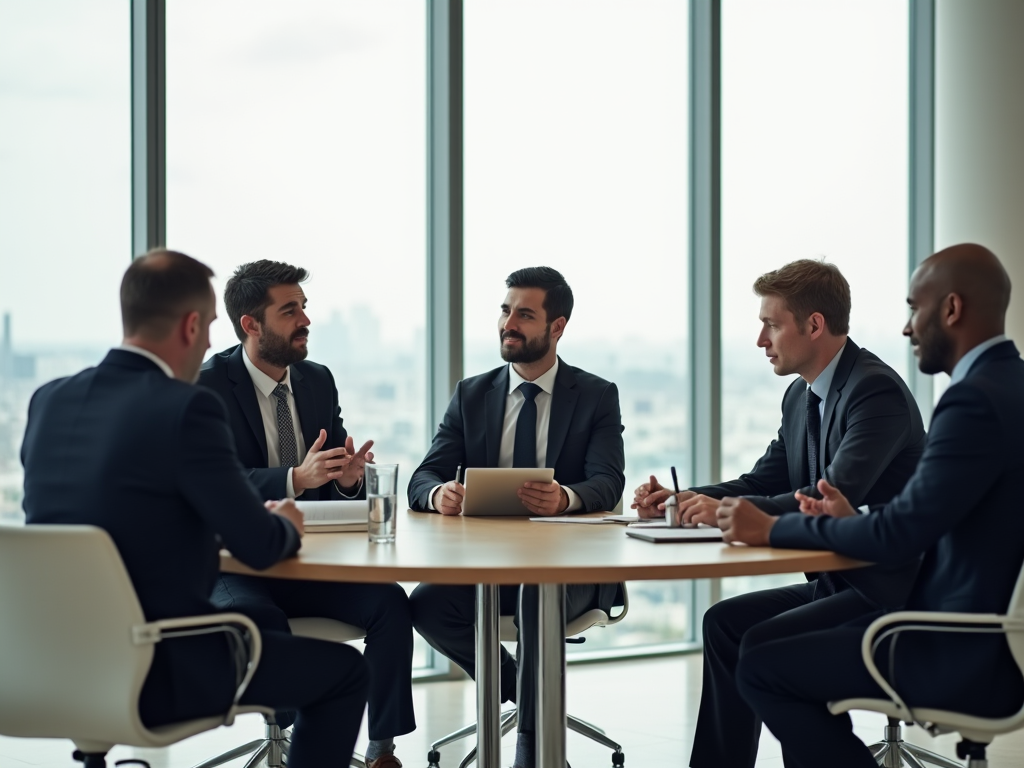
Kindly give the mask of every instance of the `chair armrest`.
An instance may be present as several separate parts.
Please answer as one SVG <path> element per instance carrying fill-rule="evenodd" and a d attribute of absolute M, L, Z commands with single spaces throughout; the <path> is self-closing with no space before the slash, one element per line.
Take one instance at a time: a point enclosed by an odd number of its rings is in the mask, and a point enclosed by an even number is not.
<path fill-rule="evenodd" d="M 896 691 L 882 675 L 874 661 L 874 653 L 880 643 L 885 639 L 905 631 L 921 631 L 983 633 L 1001 633 L 1024 631 L 1024 620 L 1006 615 L 991 614 L 909 611 L 900 611 L 881 616 L 870 624 L 861 640 L 862 659 L 870 675 L 896 706 L 907 717 L 901 719 L 914 719 L 910 709 Z M 888 629 L 890 625 L 898 623 L 905 625 Z M 961 625 L 956 627 L 942 626 L 950 624 Z"/>
<path fill-rule="evenodd" d="M 612 617 L 610 613 L 611 609 L 609 609 L 609 623 L 605 626 L 610 626 L 622 620 L 628 612 L 629 608 L 629 598 L 626 583 L 622 581 L 621 585 L 623 597 L 623 603 L 621 611 L 616 615 Z"/>
<path fill-rule="evenodd" d="M 232 648 L 236 669 L 236 690 L 231 706 L 225 716 L 225 725 L 232 725 L 241 699 L 247 689 L 259 664 L 262 648 L 259 630 L 252 620 L 240 613 L 221 613 L 200 616 L 184 617 L 160 620 L 132 627 L 132 642 L 137 645 L 152 644 L 170 639 L 220 633 L 225 633 Z"/>

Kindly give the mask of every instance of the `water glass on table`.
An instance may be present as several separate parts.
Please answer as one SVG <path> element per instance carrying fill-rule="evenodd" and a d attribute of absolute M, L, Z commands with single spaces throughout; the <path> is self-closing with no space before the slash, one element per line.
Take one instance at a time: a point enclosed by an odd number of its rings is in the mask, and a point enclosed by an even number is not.
<path fill-rule="evenodd" d="M 371 543 L 394 543 L 396 534 L 398 464 L 365 464 L 365 480 L 369 505 L 368 520 L 368 538 Z"/>

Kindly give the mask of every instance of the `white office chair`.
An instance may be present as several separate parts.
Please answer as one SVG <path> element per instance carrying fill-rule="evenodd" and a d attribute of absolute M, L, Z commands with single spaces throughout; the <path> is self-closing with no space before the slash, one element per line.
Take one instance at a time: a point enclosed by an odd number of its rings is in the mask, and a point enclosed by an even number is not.
<path fill-rule="evenodd" d="M 116 547 L 105 531 L 92 526 L 48 526 L 0 527 L 0 724 L 0 734 L 17 737 L 70 739 L 76 747 L 73 757 L 87 768 L 105 768 L 105 754 L 114 746 L 162 747 L 221 725 L 230 725 L 237 714 L 249 712 L 273 713 L 265 708 L 238 706 L 257 667 L 261 649 L 260 636 L 254 624 L 241 614 L 227 613 L 147 622 Z M 174 638 L 224 632 L 235 647 L 239 681 L 232 705 L 224 715 L 148 729 L 142 724 L 138 709 L 140 692 L 152 662 L 154 642 L 174 642 Z"/>
<path fill-rule="evenodd" d="M 622 584 L 623 602 L 622 610 L 614 617 L 599 609 L 592 609 L 566 624 L 566 638 L 573 638 L 592 627 L 609 627 L 619 622 L 626 616 L 629 606 L 625 583 Z M 624 764 L 624 754 L 620 745 L 609 738 L 602 728 L 567 714 L 567 725 L 569 729 L 613 750 L 612 763 L 616 768 L 621 768 Z M 439 768 L 440 748 L 477 732 L 477 723 L 472 723 L 432 743 L 427 759 L 429 768 Z M 502 642 L 517 642 L 518 633 L 512 616 L 501 616 L 499 620 L 499 637 Z M 500 732 L 503 736 L 517 725 L 517 710 L 511 709 L 501 714 Z M 475 760 L 477 750 L 475 746 L 461 762 L 459 768 L 465 768 Z M 583 642 L 585 638 L 578 638 L 573 642 Z"/>
<path fill-rule="evenodd" d="M 984 718 L 951 711 L 923 708 L 910 708 L 878 670 L 873 657 L 875 649 L 886 638 L 910 631 L 1004 634 L 1014 659 L 1020 668 L 1024 671 L 1024 570 L 1021 570 L 1006 615 L 905 611 L 888 614 L 874 621 L 866 630 L 862 643 L 862 655 L 867 670 L 890 699 L 850 699 L 830 703 L 829 708 L 833 715 L 855 709 L 880 712 L 889 718 L 884 740 L 870 747 L 878 765 L 887 768 L 899 768 L 905 763 L 912 768 L 923 768 L 923 762 L 949 768 L 961 768 L 959 763 L 903 741 L 900 732 L 900 722 L 917 723 L 934 735 L 957 731 L 963 740 L 957 745 L 957 756 L 967 760 L 967 768 L 987 768 L 986 748 L 996 735 L 1024 728 L 1024 707 L 1014 715 L 1004 718 Z M 904 622 L 908 624 L 887 629 L 890 625 Z"/>
<path fill-rule="evenodd" d="M 286 763 L 290 740 L 288 734 L 279 727 L 272 713 L 264 714 L 265 726 L 265 734 L 263 738 L 254 740 L 195 766 L 195 768 L 212 768 L 248 754 L 253 755 L 246 763 L 244 768 L 255 768 L 260 765 L 269 768 L 282 768 Z M 320 617 L 290 619 L 289 625 L 293 635 L 341 643 L 365 638 L 365 630 L 339 621 Z M 363 756 L 354 753 L 350 763 L 351 768 L 366 768 Z"/>

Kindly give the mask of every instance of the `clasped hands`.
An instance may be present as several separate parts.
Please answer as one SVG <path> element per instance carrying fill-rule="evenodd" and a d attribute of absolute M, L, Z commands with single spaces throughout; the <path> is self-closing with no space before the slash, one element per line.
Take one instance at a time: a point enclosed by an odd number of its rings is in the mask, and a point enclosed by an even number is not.
<path fill-rule="evenodd" d="M 373 444 L 372 440 L 365 442 L 357 453 L 352 436 L 348 436 L 344 447 L 321 450 L 327 438 L 326 430 L 321 429 L 318 437 L 307 453 L 302 463 L 293 469 L 292 481 L 295 494 L 298 495 L 307 489 L 319 487 L 330 481 L 336 481 L 341 488 L 353 488 L 362 480 L 366 463 L 372 463 L 373 453 L 369 451 Z"/>
<path fill-rule="evenodd" d="M 518 491 L 518 495 L 525 508 L 537 516 L 551 516 L 559 514 L 569 507 L 568 495 L 558 482 L 554 481 L 550 483 L 536 482 L 527 482 Z M 458 481 L 449 481 L 436 490 L 432 499 L 434 509 L 444 515 L 460 515 L 466 488 Z"/>
<path fill-rule="evenodd" d="M 720 527 L 725 543 L 742 543 L 753 546 L 770 546 L 770 531 L 778 518 L 767 514 L 747 498 L 729 497 L 717 500 L 689 491 L 676 493 L 681 523 L 700 523 Z M 818 500 L 799 492 L 795 494 L 802 513 L 813 516 L 847 517 L 857 513 L 843 494 L 823 478 L 816 487 L 823 497 Z M 652 475 L 650 481 L 637 488 L 631 509 L 636 509 L 642 519 L 663 517 L 664 502 L 672 493 L 659 484 Z"/>

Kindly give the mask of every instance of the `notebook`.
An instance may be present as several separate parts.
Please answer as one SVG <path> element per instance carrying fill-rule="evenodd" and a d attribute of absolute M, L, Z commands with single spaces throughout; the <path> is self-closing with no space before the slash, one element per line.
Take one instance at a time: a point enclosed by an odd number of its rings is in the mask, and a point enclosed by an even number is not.
<path fill-rule="evenodd" d="M 296 507 L 304 514 L 304 526 L 306 533 L 349 532 L 366 532 L 368 528 L 368 515 L 369 509 L 367 500 L 343 501 L 296 501 Z"/>
<path fill-rule="evenodd" d="M 639 528 L 627 527 L 626 535 L 635 538 L 655 543 L 670 542 L 711 542 L 722 541 L 722 531 L 716 528 Z"/>

